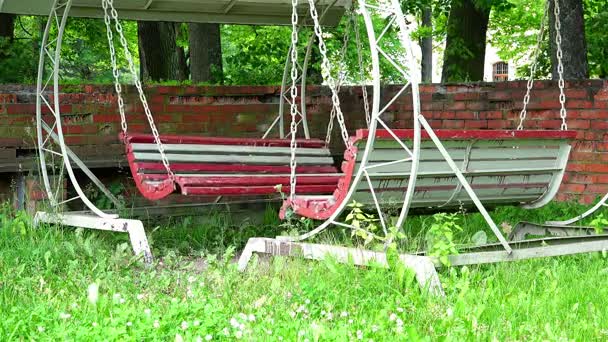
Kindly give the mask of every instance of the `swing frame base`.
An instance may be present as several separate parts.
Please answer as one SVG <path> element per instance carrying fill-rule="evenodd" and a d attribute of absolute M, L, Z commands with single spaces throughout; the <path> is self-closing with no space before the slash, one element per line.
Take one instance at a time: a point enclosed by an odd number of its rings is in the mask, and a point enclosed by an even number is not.
<path fill-rule="evenodd" d="M 91 229 L 128 233 L 133 251 L 136 256 L 141 257 L 146 264 L 152 263 L 153 257 L 144 228 L 142 221 L 130 219 L 112 218 L 101 218 L 93 214 L 75 213 L 59 213 L 37 212 L 34 221 L 34 226 L 40 226 L 40 223 L 53 224 Z"/>
<path fill-rule="evenodd" d="M 450 255 L 449 259 L 451 266 L 458 266 L 507 262 L 546 257 L 551 257 L 596 252 L 608 251 L 608 235 L 592 235 L 582 236 L 540 238 L 521 241 L 515 241 L 511 243 L 512 249 L 510 253 L 502 248 L 501 244 L 490 244 L 466 249 L 464 253 L 456 255 Z M 386 253 L 362 249 L 323 244 L 292 242 L 281 239 L 263 238 L 250 238 L 238 261 L 238 271 L 245 271 L 254 253 L 265 254 L 274 256 L 297 257 L 312 260 L 322 260 L 327 257 L 333 258 L 339 262 L 353 264 L 359 266 L 379 265 L 383 267 L 389 268 Z M 399 258 L 401 262 L 415 272 L 417 280 L 421 287 L 428 290 L 431 294 L 441 296 L 445 295 L 436 269 L 444 266 L 436 258 L 424 255 L 408 254 L 400 254 Z M 574 226 L 566 228 L 576 229 Z"/>

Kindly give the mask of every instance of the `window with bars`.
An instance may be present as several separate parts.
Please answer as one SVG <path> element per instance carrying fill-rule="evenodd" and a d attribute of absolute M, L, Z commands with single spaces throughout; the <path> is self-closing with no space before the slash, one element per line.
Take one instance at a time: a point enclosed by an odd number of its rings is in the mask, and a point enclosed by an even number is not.
<path fill-rule="evenodd" d="M 494 82 L 507 81 L 508 79 L 509 66 L 508 63 L 504 62 L 500 61 L 502 62 L 498 62 L 493 65 L 493 80 Z"/>

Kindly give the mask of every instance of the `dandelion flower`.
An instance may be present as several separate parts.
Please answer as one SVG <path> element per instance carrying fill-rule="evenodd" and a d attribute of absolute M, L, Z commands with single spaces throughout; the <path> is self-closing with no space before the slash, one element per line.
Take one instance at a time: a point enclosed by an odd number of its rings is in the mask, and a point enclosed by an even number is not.
<path fill-rule="evenodd" d="M 97 327 L 98 325 L 98 323 L 97 322 L 93 322 L 92 325 L 93 327 Z"/>
<path fill-rule="evenodd" d="M 155 320 L 153 324 L 153 327 L 157 329 L 160 327 L 160 324 L 158 320 Z"/>
<path fill-rule="evenodd" d="M 255 316 L 253 314 L 249 314 L 248 317 L 248 321 L 253 322 L 256 320 Z"/>

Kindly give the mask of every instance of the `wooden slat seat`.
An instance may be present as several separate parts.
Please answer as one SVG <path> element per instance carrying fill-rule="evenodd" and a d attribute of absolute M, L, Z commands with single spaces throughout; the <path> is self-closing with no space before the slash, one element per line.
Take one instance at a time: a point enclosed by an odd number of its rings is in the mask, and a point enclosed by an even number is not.
<path fill-rule="evenodd" d="M 435 132 L 452 158 L 458 166 L 481 201 L 486 206 L 517 204 L 532 207 L 539 207 L 549 202 L 555 195 L 560 185 L 567 162 L 570 149 L 569 141 L 576 137 L 575 131 L 437 130 Z M 473 206 L 473 203 L 434 144 L 424 132 L 422 138 L 417 182 L 411 208 L 433 208 L 441 210 Z M 367 169 L 375 193 L 382 207 L 394 205 L 397 209 L 402 206 L 411 168 L 411 162 L 387 163 L 406 159 L 408 154 L 387 130 L 377 130 L 374 149 L 370 154 Z M 345 197 L 358 170 L 369 132 L 365 130 L 359 130 L 353 139 L 353 151 L 345 153 L 345 160 L 342 166 L 343 176 L 334 194 L 329 198 L 310 197 L 304 194 L 297 196 L 294 203 L 285 203 L 283 210 L 291 205 L 297 214 L 316 219 L 327 219 L 336 211 Z M 368 183 L 365 179 L 358 184 L 351 200 L 373 206 L 373 197 Z M 413 136 L 413 130 L 394 130 L 395 134 L 410 147 Z"/>
<path fill-rule="evenodd" d="M 280 185 L 285 193 L 290 192 L 290 161 L 291 155 L 289 139 L 253 139 L 175 136 L 162 136 L 161 138 L 171 169 L 175 174 L 175 182 L 169 179 L 152 135 L 145 134 L 135 134 L 120 138 L 125 142 L 127 157 L 131 171 L 137 186 L 143 196 L 151 200 L 161 199 L 178 190 L 183 195 L 215 196 L 224 195 L 230 196 L 268 195 L 277 193 L 276 185 Z M 302 194 L 328 195 L 333 193 L 341 176 L 335 166 L 329 150 L 323 140 L 298 140 L 296 191 Z"/>

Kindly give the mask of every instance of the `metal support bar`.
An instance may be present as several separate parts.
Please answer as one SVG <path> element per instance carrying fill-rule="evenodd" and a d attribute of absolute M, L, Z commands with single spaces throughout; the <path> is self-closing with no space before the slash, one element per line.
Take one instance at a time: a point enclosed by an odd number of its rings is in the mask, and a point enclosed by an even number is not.
<path fill-rule="evenodd" d="M 266 238 L 250 238 L 238 262 L 238 269 L 241 271 L 245 270 L 253 253 L 262 253 L 277 256 L 281 256 L 302 257 L 306 259 L 317 260 L 322 260 L 328 257 L 333 258 L 342 263 L 352 263 L 359 266 L 380 265 L 387 268 L 389 267 L 386 254 L 382 252 L 352 248 L 318 244 L 298 243 L 282 241 Z M 420 285 L 434 295 L 444 295 L 439 278 L 434 265 L 429 257 L 402 254 L 398 256 L 402 263 L 413 270 Z"/>
<path fill-rule="evenodd" d="M 37 212 L 33 223 L 37 226 L 41 223 L 55 224 L 101 230 L 120 232 L 124 232 L 129 234 L 131 244 L 135 255 L 141 256 L 146 263 L 151 263 L 153 258 L 144 229 L 143 223 L 139 220 L 123 219 L 109 219 L 91 215 L 67 213 L 61 214 L 42 212 Z"/>

